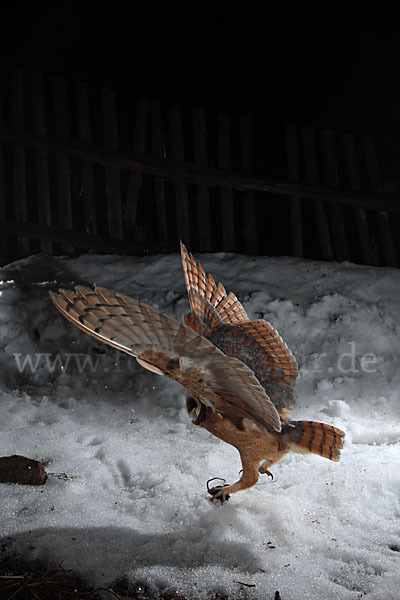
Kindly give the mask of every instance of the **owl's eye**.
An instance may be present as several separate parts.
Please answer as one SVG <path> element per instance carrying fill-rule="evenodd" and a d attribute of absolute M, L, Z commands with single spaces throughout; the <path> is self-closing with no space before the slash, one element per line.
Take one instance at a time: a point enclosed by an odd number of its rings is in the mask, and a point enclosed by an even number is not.
<path fill-rule="evenodd" d="M 196 409 L 198 405 L 198 403 L 194 397 L 192 396 L 188 396 L 186 402 L 187 412 L 189 413 Z"/>

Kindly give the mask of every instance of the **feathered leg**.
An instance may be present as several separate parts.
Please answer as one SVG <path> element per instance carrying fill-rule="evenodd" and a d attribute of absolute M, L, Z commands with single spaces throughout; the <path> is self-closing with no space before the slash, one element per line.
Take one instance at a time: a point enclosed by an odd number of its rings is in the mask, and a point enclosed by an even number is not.
<path fill-rule="evenodd" d="M 260 459 L 254 457 L 254 453 L 250 452 L 242 451 L 240 453 L 242 464 L 242 475 L 238 481 L 231 485 L 219 486 L 214 487 L 208 490 L 211 495 L 211 501 L 219 500 L 223 503 L 228 500 L 230 494 L 252 487 L 258 482 L 259 476 L 259 467 Z"/>

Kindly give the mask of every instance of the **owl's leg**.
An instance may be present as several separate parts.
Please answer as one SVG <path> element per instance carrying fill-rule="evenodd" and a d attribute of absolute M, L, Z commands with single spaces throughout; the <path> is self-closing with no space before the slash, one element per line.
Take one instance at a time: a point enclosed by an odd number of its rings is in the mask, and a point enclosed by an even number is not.
<path fill-rule="evenodd" d="M 259 459 L 254 457 L 254 454 L 250 453 L 241 452 L 242 468 L 242 474 L 239 480 L 235 483 L 230 485 L 218 486 L 209 489 L 208 491 L 212 497 L 210 499 L 211 501 L 218 500 L 222 503 L 229 499 L 230 494 L 249 488 L 255 485 L 259 478 Z"/>

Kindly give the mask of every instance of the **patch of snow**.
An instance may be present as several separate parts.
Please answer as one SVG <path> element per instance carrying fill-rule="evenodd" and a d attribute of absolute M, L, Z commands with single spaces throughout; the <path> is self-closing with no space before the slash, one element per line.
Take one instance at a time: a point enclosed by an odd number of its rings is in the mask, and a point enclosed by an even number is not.
<path fill-rule="evenodd" d="M 136 361 L 94 340 L 63 319 L 51 304 L 47 290 L 79 284 L 99 284 L 137 298 L 180 319 L 189 310 L 179 255 L 140 258 L 86 255 L 74 259 L 34 256 L 0 269 L 0 455 L 22 454 L 43 461 L 50 476 L 45 486 L 36 488 L 0 483 L 0 535 L 5 543 L 10 535 L 16 551 L 72 569 L 100 586 L 125 575 L 155 589 L 205 598 L 218 591 L 233 598 L 272 598 L 278 589 L 283 600 L 345 599 L 394 600 L 399 597 L 400 497 L 400 324 L 399 319 L 400 271 L 393 269 L 307 261 L 291 258 L 253 258 L 225 253 L 200 255 L 203 266 L 240 298 L 250 318 L 265 318 L 277 329 L 298 360 L 297 403 L 290 417 L 326 421 L 345 430 L 348 437 L 339 464 L 311 455 L 288 454 L 274 469 L 274 481 L 263 475 L 255 488 L 233 495 L 229 503 L 221 507 L 208 501 L 205 482 L 215 475 L 235 482 L 241 464 L 236 450 L 191 423 L 185 412 L 185 391 L 176 383 L 141 368 Z"/>

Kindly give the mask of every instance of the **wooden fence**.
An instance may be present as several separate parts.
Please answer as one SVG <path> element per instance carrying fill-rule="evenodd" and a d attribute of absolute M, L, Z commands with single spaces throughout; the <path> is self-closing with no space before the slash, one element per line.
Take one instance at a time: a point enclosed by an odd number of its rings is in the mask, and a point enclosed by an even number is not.
<path fill-rule="evenodd" d="M 294 123 L 282 128 L 286 150 L 276 162 L 279 179 L 272 178 L 273 167 L 259 175 L 267 142 L 250 115 L 233 119 L 227 115 L 210 116 L 199 108 L 165 107 L 146 98 L 138 98 L 133 108 L 117 100 L 115 92 L 106 89 L 94 90 L 84 83 L 74 84 L 62 78 L 46 79 L 37 74 L 27 76 L 15 70 L 2 84 L 0 91 L 0 256 L 25 256 L 34 252 L 69 253 L 85 250 L 112 253 L 137 253 L 176 250 L 180 238 L 195 251 L 239 251 L 254 254 L 283 254 L 328 260 L 352 260 L 366 264 L 398 266 L 398 234 L 400 203 L 397 197 L 384 193 L 376 148 L 371 137 L 359 139 L 352 133 L 340 136 L 331 131 L 316 132 L 312 127 L 298 128 Z M 272 146 L 264 156 L 274 156 Z"/>

